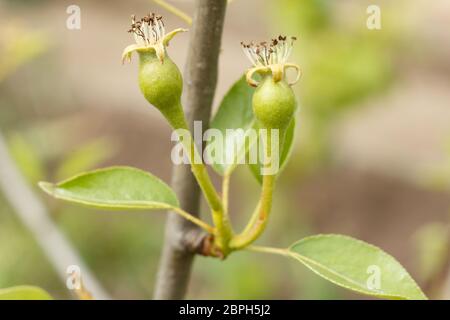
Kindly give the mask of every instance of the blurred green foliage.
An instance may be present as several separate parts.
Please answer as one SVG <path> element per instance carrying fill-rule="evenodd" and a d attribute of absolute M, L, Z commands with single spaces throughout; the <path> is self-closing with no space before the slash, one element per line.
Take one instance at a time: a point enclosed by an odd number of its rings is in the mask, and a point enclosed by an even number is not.
<path fill-rule="evenodd" d="M 76 150 L 66 156 L 59 165 L 56 170 L 55 177 L 55 181 L 61 181 L 80 173 L 97 167 L 102 163 L 114 156 L 117 150 L 117 147 L 112 140 L 105 137 L 98 138 L 95 138 L 78 147 Z"/>
<path fill-rule="evenodd" d="M 18 167 L 27 180 L 31 183 L 35 183 L 45 178 L 46 176 L 44 164 L 41 157 L 38 152 L 36 146 L 28 141 L 23 135 L 18 132 L 9 135 L 8 143 L 10 154 Z"/>
<path fill-rule="evenodd" d="M 40 181 L 47 180 L 51 177 L 57 181 L 61 181 L 81 172 L 84 172 L 98 167 L 103 163 L 114 156 L 117 151 L 117 147 L 112 140 L 106 137 L 95 137 L 79 145 L 73 151 L 61 150 L 62 154 L 53 154 L 51 157 L 38 151 L 43 149 L 42 143 L 39 139 L 35 140 L 30 139 L 28 135 L 15 132 L 8 136 L 9 151 L 23 175 L 27 178 L 30 183 L 35 184 Z M 53 166 L 52 170 L 48 169 Z"/>
<path fill-rule="evenodd" d="M 396 37 L 396 28 L 383 29 L 383 32 L 370 32 L 365 27 L 366 10 L 360 10 L 357 16 L 337 12 L 334 8 L 336 1 L 324 0 L 274 0 L 263 2 L 274 15 L 272 27 L 274 31 L 300 36 L 292 58 L 302 66 L 305 75 L 298 85 L 301 109 L 299 144 L 294 151 L 291 169 L 299 168 L 301 172 L 317 169 L 329 159 L 330 127 L 343 113 L 356 106 L 364 99 L 385 89 L 393 79 Z M 66 205 L 57 205 L 51 199 L 48 203 L 55 220 L 111 294 L 117 298 L 150 298 L 162 244 L 164 215 L 156 213 L 120 213 L 102 212 Z M 232 256 L 224 263 L 213 259 L 197 258 L 189 298 L 231 298 L 238 299 L 261 298 L 342 298 L 341 291 L 308 271 L 277 257 L 245 253 Z M 32 130 L 31 136 L 26 134 L 37 123 L 30 114 L 13 125 L 23 130 L 8 135 L 11 152 L 24 173 L 32 184 L 44 176 L 57 180 L 99 165 L 114 154 L 115 145 L 105 138 L 91 140 L 71 148 L 59 150 L 55 139 L 66 140 L 75 132 L 53 129 L 43 134 L 46 125 Z M 38 285 L 48 290 L 55 298 L 69 297 L 64 285 L 58 278 L 31 236 L 15 217 L 5 200 L 0 196 L 0 288 L 25 283 Z M 0 28 L 0 82 L 22 65 L 48 50 L 48 40 L 42 33 L 27 33 L 17 26 L 4 28 L 3 24 Z M 283 204 L 278 206 L 269 229 L 262 241 L 270 237 L 272 243 L 282 245 L 311 232 L 306 214 L 298 224 L 301 208 L 293 208 L 282 195 L 282 189 L 277 196 Z M 1 103 L 0 119 L 3 124 L 6 112 L 17 112 L 16 107 Z M 45 68 L 54 66 L 59 73 L 57 61 L 46 62 Z M 346 18 L 345 25 L 336 19 L 337 14 Z M 20 1 L 24 6 L 40 1 Z M 52 139 L 35 139 L 40 134 Z M 60 104 L 53 102 L 62 113 Z M 286 173 L 285 177 L 294 176 Z"/>
<path fill-rule="evenodd" d="M 362 100 L 387 88 L 393 78 L 393 56 L 395 52 L 393 44 L 396 40 L 396 29 L 391 27 L 380 32 L 367 30 L 366 25 L 366 6 L 362 3 L 354 10 L 346 13 L 344 23 L 337 18 L 339 4 L 333 1 L 321 0 L 278 0 L 271 3 L 278 15 L 276 21 L 275 30 L 282 30 L 299 38 L 294 47 L 295 57 L 291 58 L 302 66 L 303 76 L 298 85 L 301 110 L 299 127 L 301 132 L 298 147 L 295 152 L 296 169 L 305 172 L 319 168 L 330 159 L 329 149 L 330 137 L 330 129 L 335 121 L 346 111 L 359 105 Z M 383 14 L 390 9 L 383 7 Z"/>
<path fill-rule="evenodd" d="M 0 27 L 0 82 L 4 80 L 7 76 L 15 71 L 19 67 L 46 51 L 49 45 L 46 37 L 43 33 L 34 31 L 35 32 L 24 32 L 24 27 L 13 24 L 3 24 Z"/>
<path fill-rule="evenodd" d="M 6 201 L 0 193 L 0 288 L 4 288 L 21 284 L 31 284 L 36 285 L 64 297 L 64 285 L 59 279 L 49 263 L 29 232 L 24 228 L 15 216 L 10 207 L 6 205 Z"/>
<path fill-rule="evenodd" d="M 442 191 L 450 191 L 450 139 L 448 139 L 443 147 L 443 158 L 440 162 L 428 169 L 424 176 L 423 183 L 428 186 L 434 189 Z"/>
<path fill-rule="evenodd" d="M 450 258 L 450 254 L 449 250 L 450 244 L 450 215 L 447 220 L 441 221 L 431 222 L 424 225 L 417 231 L 413 240 L 417 251 L 416 261 L 421 279 L 431 288 L 428 288 L 435 297 L 440 298 L 447 296 L 442 290 L 445 283 L 445 278 L 450 271 L 448 270 Z M 448 193 L 450 190 L 450 139 L 443 145 L 443 158 L 440 162 L 426 170 L 425 174 L 419 182 L 434 191 Z M 450 213 L 450 207 L 447 211 Z"/>
<path fill-rule="evenodd" d="M 30 286 L 17 286 L 9 288 L 0 289 L 0 300 L 52 300 L 52 297 L 44 290 L 38 287 Z"/>
<path fill-rule="evenodd" d="M 419 230 L 418 230 L 414 240 L 417 248 L 417 257 L 421 279 L 427 280 L 432 278 L 441 271 L 442 266 L 445 265 L 448 256 L 450 233 L 448 224 L 435 222 L 425 225 Z"/>

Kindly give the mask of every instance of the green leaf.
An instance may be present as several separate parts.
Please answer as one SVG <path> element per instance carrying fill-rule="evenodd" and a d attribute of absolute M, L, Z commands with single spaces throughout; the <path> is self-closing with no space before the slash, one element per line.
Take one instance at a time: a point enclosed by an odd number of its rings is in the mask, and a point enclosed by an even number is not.
<path fill-rule="evenodd" d="M 27 286 L 17 286 L 8 288 L 0 289 L 0 300 L 52 300 L 52 297 L 44 290 L 38 287 L 32 286 Z"/>
<path fill-rule="evenodd" d="M 176 196 L 172 189 L 159 179 L 149 173 L 135 168 L 127 167 L 111 167 L 81 174 L 57 184 L 42 182 L 38 184 L 44 191 L 56 198 L 89 206 L 107 209 L 166 209 L 179 206 Z"/>
<path fill-rule="evenodd" d="M 252 98 L 254 89 L 248 85 L 244 76 L 234 83 L 234 84 L 224 97 L 211 123 L 210 128 L 219 130 L 225 138 L 227 129 L 242 129 L 245 131 L 251 129 L 255 120 L 252 109 Z M 222 175 L 228 170 L 232 170 L 232 165 L 224 163 L 213 163 L 212 166 L 216 172 Z M 224 151 L 232 149 L 236 144 L 236 139 L 231 138 L 224 141 L 225 146 Z"/>
<path fill-rule="evenodd" d="M 293 118 L 286 132 L 285 140 L 282 149 L 280 160 L 280 166 L 279 173 L 283 169 L 292 152 L 293 147 L 295 138 L 295 134 L 296 122 L 295 118 Z M 253 175 L 258 181 L 260 183 L 262 183 L 262 178 L 261 171 L 262 165 L 259 161 L 258 163 L 248 164 L 248 166 Z"/>
<path fill-rule="evenodd" d="M 340 286 L 357 292 L 382 298 L 395 299 L 405 299 L 422 300 L 427 298 L 406 270 L 392 257 L 377 247 L 356 239 L 347 236 L 330 234 L 332 235 L 318 235 L 305 238 L 293 244 L 288 250 L 290 256 L 299 261 L 318 275 Z"/>

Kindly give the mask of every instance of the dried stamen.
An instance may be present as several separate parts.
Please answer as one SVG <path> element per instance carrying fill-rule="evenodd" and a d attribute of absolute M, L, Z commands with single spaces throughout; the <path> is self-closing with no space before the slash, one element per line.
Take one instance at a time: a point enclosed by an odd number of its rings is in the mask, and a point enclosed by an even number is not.
<path fill-rule="evenodd" d="M 139 45 L 150 46 L 155 45 L 159 41 L 164 38 L 165 34 L 165 30 L 163 21 L 163 17 L 154 13 L 150 13 L 136 21 L 135 15 L 132 15 L 131 20 L 131 27 L 127 32 L 133 33 L 137 44 Z"/>
<path fill-rule="evenodd" d="M 270 72 L 275 82 L 277 82 L 285 78 L 285 70 L 292 68 L 297 71 L 297 75 L 294 81 L 287 82 L 290 86 L 296 83 L 301 75 L 301 71 L 299 66 L 295 64 L 287 63 L 292 50 L 294 42 L 298 39 L 295 37 L 288 37 L 280 35 L 269 42 L 261 42 L 257 44 L 253 42 L 247 43 L 241 42 L 241 45 L 245 54 L 252 63 L 254 67 L 248 71 L 246 75 L 247 81 L 250 85 L 255 87 L 258 86 L 258 81 L 254 80 L 253 75 L 256 73 L 265 74 Z"/>
<path fill-rule="evenodd" d="M 282 64 L 286 63 L 291 53 L 294 42 L 297 38 L 295 37 L 291 37 L 289 42 L 287 37 L 281 35 L 276 38 L 271 40 L 270 45 L 266 42 L 262 42 L 258 44 L 254 44 L 253 42 L 248 43 L 248 44 L 241 42 L 244 52 L 254 66 L 268 66 L 274 64 Z"/>

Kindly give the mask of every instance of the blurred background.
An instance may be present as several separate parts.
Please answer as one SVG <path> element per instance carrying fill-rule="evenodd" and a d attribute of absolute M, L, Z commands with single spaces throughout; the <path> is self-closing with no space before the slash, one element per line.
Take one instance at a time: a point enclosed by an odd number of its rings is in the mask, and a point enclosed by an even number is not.
<path fill-rule="evenodd" d="M 446 0 L 385 1 L 377 0 L 233 0 L 228 7 L 220 61 L 220 73 L 215 105 L 249 65 L 239 45 L 240 41 L 263 40 L 279 34 L 298 36 L 292 59 L 302 66 L 304 76 L 295 88 L 301 108 L 294 152 L 290 162 L 280 178 L 271 223 L 258 243 L 286 247 L 296 240 L 313 233 L 342 233 L 376 244 L 398 259 L 431 297 L 448 298 L 450 294 L 450 31 L 450 2 Z M 123 67 L 120 60 L 123 48 L 134 41 L 127 32 L 130 14 L 142 15 L 150 11 L 163 13 L 167 28 L 188 27 L 184 21 L 149 0 L 113 1 L 0 0 L 0 131 L 7 142 L 9 153 L 32 189 L 43 203 L 60 231 L 64 234 L 111 296 L 122 299 L 150 299 L 163 241 L 165 213 L 96 211 L 55 201 L 36 189 L 38 180 L 58 181 L 84 170 L 115 164 L 135 166 L 149 171 L 170 182 L 171 169 L 170 152 L 172 146 L 169 127 L 140 94 L 136 79 L 136 60 Z M 329 284 L 297 264 L 282 258 L 250 253 L 235 253 L 224 262 L 201 257 L 196 257 L 188 299 L 365 299 Z M 70 294 L 33 236 L 10 204 L 8 197 L 0 192 L 0 288 L 23 284 L 39 285 L 58 298 L 71 298 Z M 232 178 L 232 209 L 234 222 L 241 227 L 257 200 L 258 185 L 247 168 L 241 167 Z M 183 34 L 170 44 L 169 55 L 183 68 L 190 36 Z M 66 29 L 67 8 L 71 3 L 81 7 L 81 30 Z M 381 7 L 381 30 L 369 30 L 366 25 L 368 6 L 373 4 Z M 169 0 L 173 4 L 192 16 L 193 0 Z"/>

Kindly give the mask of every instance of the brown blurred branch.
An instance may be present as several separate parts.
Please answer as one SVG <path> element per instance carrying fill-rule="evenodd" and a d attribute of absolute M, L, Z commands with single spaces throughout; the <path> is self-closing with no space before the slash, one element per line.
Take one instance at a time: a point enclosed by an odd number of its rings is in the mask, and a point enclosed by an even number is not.
<path fill-rule="evenodd" d="M 66 271 L 69 265 L 75 265 L 79 267 L 81 271 L 81 276 L 88 289 L 96 299 L 110 299 L 109 296 L 72 246 L 50 218 L 47 210 L 40 199 L 36 196 L 19 171 L 10 156 L 8 150 L 6 143 L 0 132 L 0 190 L 2 190 L 6 199 L 15 211 L 22 222 L 34 236 L 37 242 L 61 279 L 65 284 L 68 277 Z"/>
<path fill-rule="evenodd" d="M 191 35 L 187 64 L 184 77 L 185 83 L 185 110 L 188 121 L 192 126 L 194 120 L 201 121 L 206 126 L 209 122 L 212 104 L 215 92 L 218 72 L 218 58 L 220 49 L 227 0 L 197 0 Z M 200 251 L 205 244 L 205 234 L 191 223 L 171 212 L 167 221 L 164 247 L 159 268 L 154 295 L 155 299 L 180 299 L 184 297 L 189 279 L 194 254 Z M 198 214 L 200 206 L 200 190 L 188 166 L 175 166 L 172 179 L 172 185 L 179 198 L 181 206 L 186 211 Z"/>

